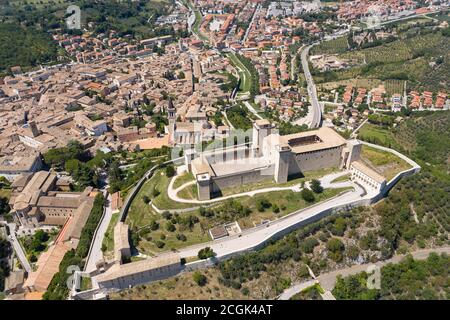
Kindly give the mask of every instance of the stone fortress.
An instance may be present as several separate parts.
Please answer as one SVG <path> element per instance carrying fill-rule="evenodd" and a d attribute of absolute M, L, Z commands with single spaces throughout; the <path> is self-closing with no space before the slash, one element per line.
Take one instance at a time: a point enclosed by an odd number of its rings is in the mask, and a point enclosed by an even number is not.
<path fill-rule="evenodd" d="M 269 179 L 273 179 L 277 183 L 284 183 L 294 177 L 301 177 L 303 172 L 335 167 L 341 169 L 348 169 L 353 173 L 352 178 L 357 178 L 368 187 L 378 190 L 385 181 L 369 168 L 359 161 L 362 144 L 355 139 L 347 140 L 342 137 L 331 128 L 323 127 L 315 130 L 282 136 L 278 134 L 275 125 L 266 120 L 258 120 L 253 123 L 252 141 L 227 148 L 201 152 L 185 152 L 185 164 L 188 171 L 193 173 L 197 183 L 199 200 L 209 200 L 213 196 L 219 194 L 224 189 Z M 377 178 L 371 180 L 371 176 Z"/>

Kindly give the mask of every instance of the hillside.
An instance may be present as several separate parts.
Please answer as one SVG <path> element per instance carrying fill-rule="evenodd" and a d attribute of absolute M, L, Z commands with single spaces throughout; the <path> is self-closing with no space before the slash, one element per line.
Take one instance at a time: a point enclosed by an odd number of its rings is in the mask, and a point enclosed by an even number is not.
<path fill-rule="evenodd" d="M 50 35 L 44 32 L 31 27 L 23 27 L 13 23 L 0 23 L 0 74 L 7 72 L 10 67 L 15 66 L 20 66 L 25 70 L 30 67 L 34 67 L 40 64 L 48 63 L 56 60 L 57 56 L 57 44 L 52 40 Z"/>
<path fill-rule="evenodd" d="M 345 49 L 345 37 L 340 40 L 331 40 L 329 44 L 325 43 L 315 49 L 314 53 L 335 53 L 339 59 L 347 61 L 358 61 L 358 63 L 347 69 L 323 72 L 315 71 L 315 79 L 319 83 L 353 79 L 375 79 L 383 81 L 388 80 L 407 80 L 407 89 L 420 90 L 444 90 L 449 87 L 450 61 L 450 43 L 447 31 L 441 30 L 432 31 L 427 29 L 412 30 L 400 34 L 397 40 L 366 48 L 359 48 L 355 50 Z"/>

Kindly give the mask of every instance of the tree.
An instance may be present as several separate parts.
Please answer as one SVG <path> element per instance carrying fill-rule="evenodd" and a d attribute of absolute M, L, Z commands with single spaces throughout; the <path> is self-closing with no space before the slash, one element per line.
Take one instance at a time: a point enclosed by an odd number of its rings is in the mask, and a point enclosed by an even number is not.
<path fill-rule="evenodd" d="M 173 216 L 169 211 L 165 211 L 162 213 L 162 217 L 167 220 L 171 220 Z"/>
<path fill-rule="evenodd" d="M 307 202 L 314 202 L 315 200 L 315 198 L 313 192 L 311 190 L 304 188 L 306 189 L 302 189 L 301 194 L 302 198 Z"/>
<path fill-rule="evenodd" d="M 265 211 L 265 209 L 269 208 L 271 205 L 271 203 L 265 198 L 261 198 L 257 200 L 256 206 L 258 211 L 261 212 Z"/>
<path fill-rule="evenodd" d="M 158 246 L 156 247 L 160 249 L 164 247 L 165 245 L 166 244 L 162 241 L 159 240 L 155 242 L 155 245 Z"/>
<path fill-rule="evenodd" d="M 170 232 L 174 232 L 176 229 L 175 225 L 171 222 L 169 220 L 166 224 L 166 230 Z"/>
<path fill-rule="evenodd" d="M 167 177 L 171 178 L 172 177 L 174 176 L 176 172 L 174 166 L 172 165 L 168 165 L 166 168 L 166 173 Z"/>
<path fill-rule="evenodd" d="M 333 225 L 330 230 L 333 235 L 338 236 L 343 236 L 346 229 L 347 224 L 345 218 L 341 217 L 337 217 L 333 224 Z"/>
<path fill-rule="evenodd" d="M 345 248 L 345 247 L 343 243 L 340 239 L 336 238 L 331 238 L 333 239 L 328 240 L 327 245 L 326 245 L 329 252 L 328 254 L 330 258 L 336 262 L 338 262 L 342 261 L 343 257 L 342 251 L 343 252 Z"/>
<path fill-rule="evenodd" d="M 323 191 L 323 187 L 321 185 L 320 181 L 316 179 L 313 179 L 311 182 L 310 186 L 312 191 L 314 191 L 316 193 L 322 193 Z"/>
<path fill-rule="evenodd" d="M 198 254 L 198 258 L 202 260 L 210 258 L 216 256 L 216 254 L 210 247 L 206 247 L 200 250 L 199 250 Z"/>
<path fill-rule="evenodd" d="M 193 279 L 196 284 L 200 286 L 202 286 L 206 285 L 207 281 L 207 280 L 206 276 L 199 272 L 200 271 L 195 271 L 193 275 Z"/>
<path fill-rule="evenodd" d="M 278 205 L 274 204 L 272 206 L 272 211 L 275 213 L 279 213 L 280 211 L 280 209 Z"/>
<path fill-rule="evenodd" d="M 331 238 L 333 239 L 328 240 L 327 244 L 327 248 L 329 251 L 336 252 L 343 251 L 345 247 L 343 243 L 340 239 L 336 238 Z"/>
<path fill-rule="evenodd" d="M 150 229 L 153 231 L 155 231 L 159 229 L 159 224 L 154 220 L 152 220 L 149 225 Z"/>
<path fill-rule="evenodd" d="M 306 253 L 312 253 L 314 249 L 319 243 L 317 239 L 313 237 L 311 237 L 304 239 L 300 244 L 300 250 Z"/>
<path fill-rule="evenodd" d="M 250 290 L 246 287 L 245 287 L 241 289 L 242 294 L 246 296 L 249 296 L 250 292 Z"/>

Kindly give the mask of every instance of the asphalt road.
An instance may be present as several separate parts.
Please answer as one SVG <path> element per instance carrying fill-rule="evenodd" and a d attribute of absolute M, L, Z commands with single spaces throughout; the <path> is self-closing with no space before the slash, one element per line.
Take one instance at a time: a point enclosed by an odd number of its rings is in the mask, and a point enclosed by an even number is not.
<path fill-rule="evenodd" d="M 318 100 L 316 87 L 312 76 L 309 69 L 308 56 L 310 48 L 314 45 L 309 45 L 302 50 L 301 54 L 301 58 L 302 66 L 307 83 L 307 87 L 309 98 L 312 108 L 312 119 L 310 124 L 310 128 L 315 128 L 320 127 L 321 123 L 322 113 L 320 104 Z"/>
<path fill-rule="evenodd" d="M 101 249 L 104 237 L 111 220 L 112 216 L 111 200 L 111 196 L 109 193 L 107 199 L 107 204 L 104 209 L 104 213 L 103 218 L 100 223 L 96 232 L 95 237 L 91 246 L 90 252 L 85 267 L 85 271 L 88 272 L 95 271 L 97 262 L 103 259 L 103 253 Z"/>

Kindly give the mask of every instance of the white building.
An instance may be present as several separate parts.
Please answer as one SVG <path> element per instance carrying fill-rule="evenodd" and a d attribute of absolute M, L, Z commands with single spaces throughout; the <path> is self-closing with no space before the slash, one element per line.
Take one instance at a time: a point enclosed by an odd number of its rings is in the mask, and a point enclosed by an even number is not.
<path fill-rule="evenodd" d="M 351 178 L 352 180 L 360 184 L 365 188 L 371 191 L 375 191 L 379 192 L 383 190 L 386 185 L 386 179 L 382 176 L 376 172 L 359 161 L 355 161 L 350 164 Z"/>

